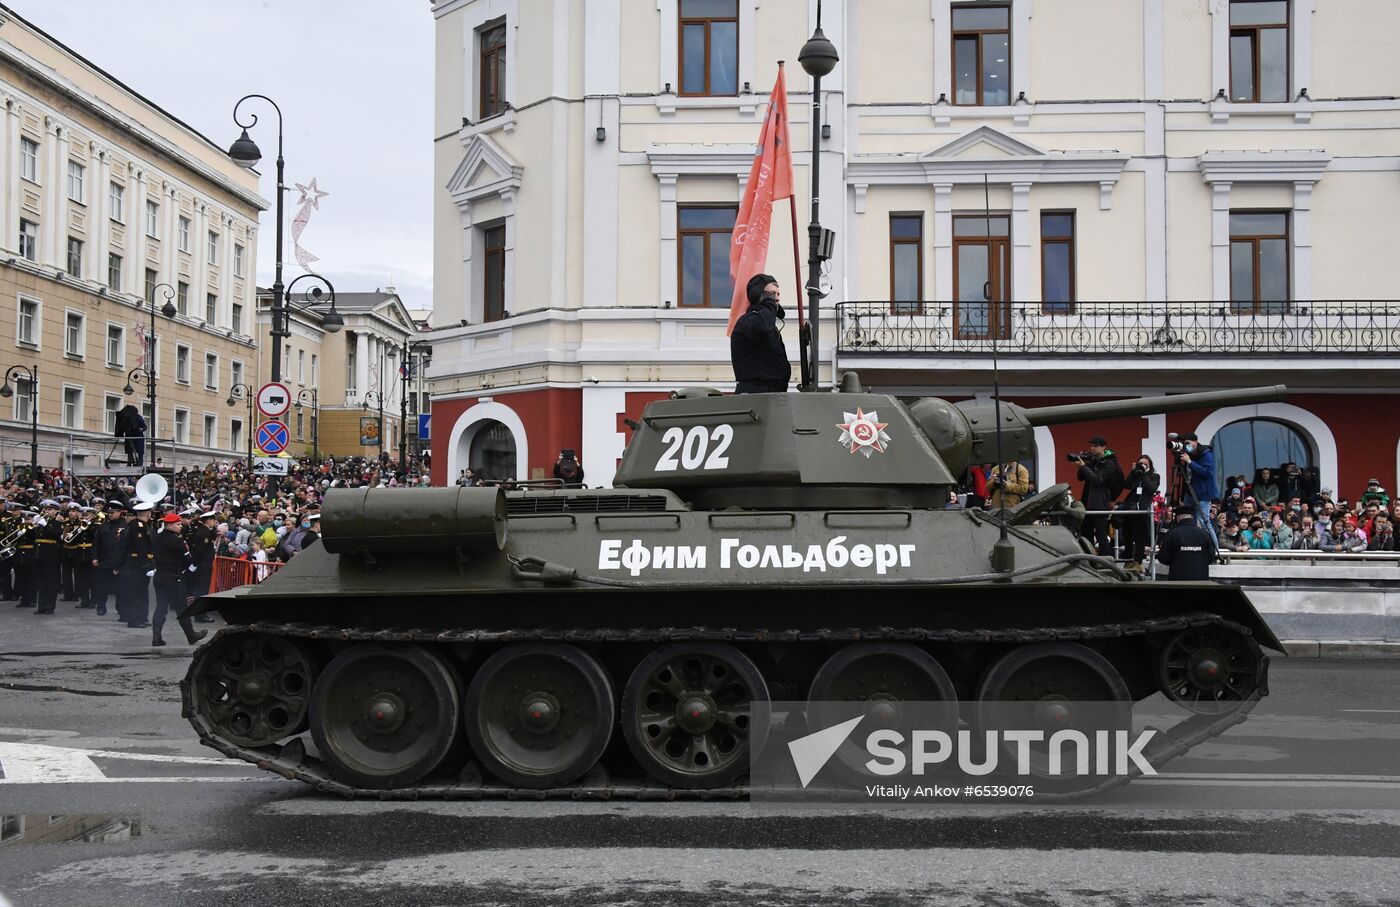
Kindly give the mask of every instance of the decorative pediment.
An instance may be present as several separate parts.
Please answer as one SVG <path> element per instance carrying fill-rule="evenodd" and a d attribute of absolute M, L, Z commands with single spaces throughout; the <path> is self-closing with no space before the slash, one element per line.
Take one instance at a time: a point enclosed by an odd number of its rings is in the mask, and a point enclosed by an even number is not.
<path fill-rule="evenodd" d="M 474 200 L 520 189 L 523 166 L 487 135 L 475 135 L 466 145 L 463 158 L 449 180 L 446 187 L 458 205 L 468 204 Z"/>
<path fill-rule="evenodd" d="M 1047 155 L 1044 150 L 1016 139 L 988 126 L 981 126 L 950 142 L 921 156 L 922 160 L 931 160 L 955 158 L 980 159 L 993 158 L 1043 158 Z"/>

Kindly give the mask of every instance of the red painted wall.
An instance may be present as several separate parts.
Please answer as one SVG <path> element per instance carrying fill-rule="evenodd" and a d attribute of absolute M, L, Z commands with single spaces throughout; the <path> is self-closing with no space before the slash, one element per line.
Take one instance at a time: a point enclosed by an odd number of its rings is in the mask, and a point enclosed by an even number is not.
<path fill-rule="evenodd" d="M 526 475 L 531 476 L 536 468 L 542 468 L 546 477 L 550 476 L 560 450 L 566 447 L 576 449 L 586 465 L 586 454 L 582 449 L 582 419 L 581 390 L 576 388 L 547 388 L 513 393 L 495 393 L 488 395 L 495 402 L 511 408 L 519 416 L 526 429 L 529 461 Z M 465 411 L 479 402 L 479 397 L 432 402 L 433 441 L 433 482 L 440 485 L 450 484 L 456 476 L 448 477 L 448 448 L 455 423 Z"/>

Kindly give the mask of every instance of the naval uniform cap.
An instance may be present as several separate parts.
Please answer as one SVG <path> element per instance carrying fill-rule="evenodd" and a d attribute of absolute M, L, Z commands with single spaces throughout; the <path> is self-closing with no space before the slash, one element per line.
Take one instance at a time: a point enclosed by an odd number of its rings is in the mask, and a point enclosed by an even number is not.
<path fill-rule="evenodd" d="M 45 499 L 40 502 L 40 507 L 47 508 L 59 508 L 60 506 L 57 500 L 51 499 Z"/>
<path fill-rule="evenodd" d="M 200 519 L 218 518 L 219 514 L 217 511 L 211 510 L 200 514 Z"/>
<path fill-rule="evenodd" d="M 151 502 L 142 501 L 134 505 L 131 509 L 138 512 L 149 511 L 153 510 L 154 506 Z"/>

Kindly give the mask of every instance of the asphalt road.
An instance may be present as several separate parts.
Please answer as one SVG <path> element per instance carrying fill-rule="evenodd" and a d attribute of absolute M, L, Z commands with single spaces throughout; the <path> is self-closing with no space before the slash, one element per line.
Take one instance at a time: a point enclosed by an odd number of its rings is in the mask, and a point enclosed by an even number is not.
<path fill-rule="evenodd" d="M 17 905 L 154 904 L 409 904 L 594 905 L 1014 904 L 1019 905 L 1400 904 L 1400 662 L 1274 661 L 1270 696 L 1247 723 L 1171 764 L 1168 773 L 1087 803 L 1064 807 L 991 806 L 798 808 L 705 803 L 380 803 L 337 800 L 224 760 L 197 744 L 179 713 L 178 687 L 190 649 L 176 644 L 153 650 L 148 635 L 70 608 L 48 619 L 4 605 L 0 620 L 0 809 L 7 818 L 0 847 L 0 896 Z"/>

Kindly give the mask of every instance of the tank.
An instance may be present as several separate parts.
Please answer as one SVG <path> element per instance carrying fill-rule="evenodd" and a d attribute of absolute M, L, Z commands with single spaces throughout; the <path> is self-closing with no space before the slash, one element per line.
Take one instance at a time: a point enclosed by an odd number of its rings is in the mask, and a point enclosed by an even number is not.
<path fill-rule="evenodd" d="M 201 598 L 194 610 L 219 612 L 229 625 L 196 651 L 182 687 L 184 713 L 203 742 L 224 754 L 341 795 L 380 797 L 743 797 L 751 754 L 767 743 L 772 722 L 756 718 L 768 701 L 947 702 L 971 721 L 980 702 L 1078 698 L 1135 704 L 1160 693 L 1184 708 L 1183 719 L 1154 740 L 1146 755 L 1155 767 L 1242 720 L 1267 692 L 1268 651 L 1282 646 L 1239 588 L 1218 583 L 1147 582 L 1088 549 L 1076 532 L 1084 512 L 1061 483 L 1043 489 L 1003 512 L 946 509 L 950 490 L 972 464 L 1030 457 L 1035 426 L 1284 399 L 1281 386 L 1038 408 L 1008 404 L 997 407 L 868 393 L 848 374 L 835 393 L 731 395 L 695 387 L 649 405 L 629 442 L 611 489 L 461 487 L 333 490 L 322 503 L 323 536 L 266 581 Z M 1128 779 L 1116 776 L 1067 792 L 1086 795 Z"/>

